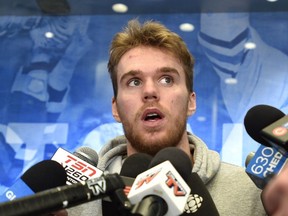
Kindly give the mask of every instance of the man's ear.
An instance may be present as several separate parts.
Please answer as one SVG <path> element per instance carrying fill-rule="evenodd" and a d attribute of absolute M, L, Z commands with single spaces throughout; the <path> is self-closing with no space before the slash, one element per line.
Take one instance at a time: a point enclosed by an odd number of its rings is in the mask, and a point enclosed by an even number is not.
<path fill-rule="evenodd" d="M 121 120 L 118 113 L 117 102 L 115 97 L 113 97 L 112 100 L 112 114 L 114 118 L 117 122 L 121 123 Z"/>
<path fill-rule="evenodd" d="M 190 116 L 194 114 L 196 110 L 196 93 L 194 92 L 190 93 L 189 94 L 189 98 L 187 112 L 187 116 Z"/>

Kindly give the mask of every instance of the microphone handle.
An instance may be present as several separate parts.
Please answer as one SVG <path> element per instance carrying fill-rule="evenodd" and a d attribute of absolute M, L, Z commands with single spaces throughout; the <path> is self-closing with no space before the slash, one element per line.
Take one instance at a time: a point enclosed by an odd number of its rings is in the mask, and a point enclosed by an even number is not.
<path fill-rule="evenodd" d="M 76 184 L 59 187 L 43 191 L 30 196 L 25 197 L 13 200 L 13 201 L 2 203 L 0 205 L 0 215 L 11 216 L 23 216 L 36 215 L 41 214 L 48 213 L 62 209 L 71 207 L 90 201 L 103 198 L 103 197 L 111 195 L 115 191 L 120 188 L 124 188 L 125 186 L 121 178 L 118 174 L 109 174 L 95 179 L 91 179 L 85 182 L 81 182 Z"/>
<path fill-rule="evenodd" d="M 154 195 L 149 195 L 141 200 L 140 202 L 135 205 L 134 206 L 131 211 L 132 215 L 139 216 L 161 216 L 165 215 L 168 209 L 167 202 L 166 204 L 165 200 L 158 196 Z"/>

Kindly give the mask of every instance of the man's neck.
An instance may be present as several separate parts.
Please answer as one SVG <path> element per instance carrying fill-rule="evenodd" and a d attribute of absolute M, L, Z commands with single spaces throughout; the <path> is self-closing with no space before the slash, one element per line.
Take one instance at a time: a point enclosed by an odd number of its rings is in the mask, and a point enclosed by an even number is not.
<path fill-rule="evenodd" d="M 182 149 L 180 150 L 182 150 L 188 155 L 192 162 L 194 162 L 193 155 L 193 151 L 192 153 L 190 147 L 187 133 L 183 136 L 182 141 L 180 141 L 178 146 L 175 147 Z M 134 148 L 133 147 L 129 142 L 128 140 L 127 147 L 127 155 L 128 157 L 133 154 L 138 153 L 138 151 Z"/>

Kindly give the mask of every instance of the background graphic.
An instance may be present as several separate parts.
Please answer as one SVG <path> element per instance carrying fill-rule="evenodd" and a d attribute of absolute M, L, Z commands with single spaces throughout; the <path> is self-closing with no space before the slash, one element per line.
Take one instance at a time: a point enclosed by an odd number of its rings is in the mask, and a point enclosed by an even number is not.
<path fill-rule="evenodd" d="M 142 21 L 153 19 L 159 21 L 182 36 L 196 60 L 194 85 L 197 96 L 197 112 L 188 121 L 188 130 L 194 133 L 206 142 L 209 147 L 221 153 L 222 160 L 242 166 L 248 153 L 257 149 L 259 145 L 248 136 L 243 126 L 243 119 L 248 109 L 257 104 L 269 104 L 288 113 L 288 12 L 272 13 L 262 12 L 260 13 L 204 13 L 121 15 L 84 15 L 62 16 L 20 16 L 4 15 L 0 16 L 0 150 L 0 194 L 34 164 L 45 159 L 50 159 L 54 152 L 60 147 L 72 152 L 84 144 L 98 151 L 110 139 L 123 133 L 121 125 L 115 122 L 111 114 L 111 98 L 113 94 L 107 67 L 109 44 L 114 34 L 120 30 L 131 19 L 137 17 Z M 193 23 L 195 31 L 189 32 L 180 31 L 179 25 L 184 22 Z M 257 45 L 255 49 L 244 48 L 248 41 Z M 53 37 L 49 34 L 45 36 L 47 32 L 53 33 Z"/>

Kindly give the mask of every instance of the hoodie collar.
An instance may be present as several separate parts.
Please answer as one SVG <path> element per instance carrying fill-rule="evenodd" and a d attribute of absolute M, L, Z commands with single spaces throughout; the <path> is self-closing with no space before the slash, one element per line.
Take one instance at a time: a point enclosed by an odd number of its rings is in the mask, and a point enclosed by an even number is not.
<path fill-rule="evenodd" d="M 198 137 L 189 133 L 188 132 L 188 137 L 191 151 L 193 151 L 194 164 L 193 165 L 192 172 L 196 172 L 200 177 L 204 183 L 205 184 L 209 182 L 216 174 L 218 171 L 220 167 L 221 162 L 219 153 L 215 151 L 208 149 L 208 148 L 204 142 Z"/>
<path fill-rule="evenodd" d="M 188 137 L 190 145 L 190 148 L 193 153 L 194 162 L 192 172 L 196 172 L 200 177 L 205 184 L 209 182 L 216 174 L 219 170 L 221 161 L 219 153 L 213 150 L 209 150 L 205 143 L 198 137 L 188 132 Z M 125 136 L 118 136 L 105 145 L 103 147 L 99 153 L 99 159 L 98 168 L 102 170 L 106 170 L 112 173 L 116 173 L 114 172 L 120 173 L 123 162 L 127 156 L 127 141 Z"/>

